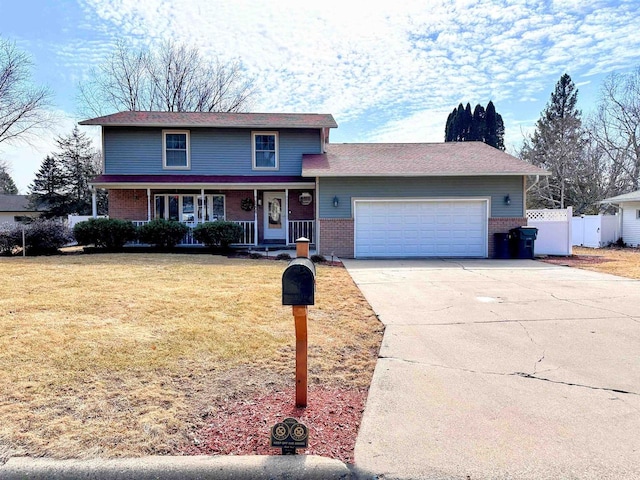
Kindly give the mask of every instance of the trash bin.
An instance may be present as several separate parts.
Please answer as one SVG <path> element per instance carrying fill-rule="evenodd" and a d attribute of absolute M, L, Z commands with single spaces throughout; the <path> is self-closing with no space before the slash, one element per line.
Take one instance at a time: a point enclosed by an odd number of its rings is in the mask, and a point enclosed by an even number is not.
<path fill-rule="evenodd" d="M 534 243 L 537 237 L 537 233 L 538 229 L 535 227 L 519 227 L 510 230 L 511 238 L 510 247 L 511 245 L 511 254 L 512 258 L 523 259 L 534 259 Z"/>
<path fill-rule="evenodd" d="M 494 258 L 499 259 L 507 259 L 511 258 L 510 245 L 510 233 L 494 233 Z"/>

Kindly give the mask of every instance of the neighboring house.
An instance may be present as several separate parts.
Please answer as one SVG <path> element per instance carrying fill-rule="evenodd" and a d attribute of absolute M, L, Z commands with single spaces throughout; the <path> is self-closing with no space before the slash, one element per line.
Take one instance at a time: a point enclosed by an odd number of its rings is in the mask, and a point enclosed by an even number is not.
<path fill-rule="evenodd" d="M 244 231 L 241 245 L 287 245 L 303 234 L 312 240 L 320 254 L 348 257 L 485 257 L 493 255 L 493 234 L 525 224 L 525 177 L 548 173 L 480 142 L 417 144 L 329 144 L 329 130 L 338 126 L 329 114 L 184 113 L 170 112 L 123 112 L 80 122 L 84 125 L 102 125 L 104 172 L 92 182 L 94 187 L 109 189 L 109 217 L 144 222 L 154 218 L 176 219 L 192 225 L 221 218 L 242 224 Z"/>
<path fill-rule="evenodd" d="M 29 200 L 27 195 L 20 195 L 0 194 L 0 223 L 19 223 L 39 216 L 43 212 L 41 212 L 29 206 Z"/>
<path fill-rule="evenodd" d="M 621 211 L 621 238 L 625 244 L 636 247 L 640 245 L 640 190 L 633 192 L 605 199 L 600 202 L 602 204 L 613 204 L 618 206 Z"/>

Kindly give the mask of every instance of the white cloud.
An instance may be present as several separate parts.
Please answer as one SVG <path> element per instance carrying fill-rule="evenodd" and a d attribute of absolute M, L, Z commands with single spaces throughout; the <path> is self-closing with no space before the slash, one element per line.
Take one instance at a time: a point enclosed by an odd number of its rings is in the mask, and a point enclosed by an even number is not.
<path fill-rule="evenodd" d="M 254 75 L 262 91 L 255 110 L 332 112 L 342 123 L 362 121 L 375 110 L 379 124 L 371 126 L 370 138 L 406 138 L 418 122 L 427 122 L 416 128 L 417 141 L 425 130 L 435 129 L 425 137 L 441 139 L 443 126 L 432 120 L 451 110 L 459 101 L 485 104 L 492 98 L 500 113 L 505 113 L 501 105 L 509 105 L 507 133 L 518 128 L 517 122 L 538 114 L 559 76 L 567 71 L 575 78 L 626 69 L 640 63 L 640 4 L 634 0 L 561 1 L 497 0 L 370 2 L 364 9 L 361 2 L 347 0 L 318 2 L 241 0 L 176 0 L 169 2 L 158 0 L 81 0 L 87 28 L 97 32 L 95 41 L 61 49 L 60 61 L 81 69 L 95 64 L 105 55 L 118 36 L 149 43 L 170 37 L 196 44 L 205 55 L 219 54 L 227 58 L 241 57 L 250 75 Z"/>

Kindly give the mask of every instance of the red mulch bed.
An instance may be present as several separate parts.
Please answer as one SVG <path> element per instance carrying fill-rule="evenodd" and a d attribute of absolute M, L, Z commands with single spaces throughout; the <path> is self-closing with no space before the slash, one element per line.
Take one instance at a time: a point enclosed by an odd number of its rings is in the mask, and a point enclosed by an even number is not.
<path fill-rule="evenodd" d="M 364 408 L 367 393 L 363 391 L 310 387 L 308 391 L 308 406 L 304 408 L 295 408 L 295 389 L 222 402 L 215 406 L 206 420 L 207 425 L 194 433 L 194 444 L 183 449 L 185 455 L 209 454 L 214 455 L 280 455 L 282 450 L 269 447 L 270 427 L 288 417 L 292 417 L 309 427 L 309 446 L 307 450 L 299 453 L 318 455 L 337 459 L 347 463 L 352 463 L 356 437 Z"/>
<path fill-rule="evenodd" d="M 573 255 L 571 256 L 551 257 L 540 259 L 544 262 L 557 265 L 562 265 L 566 266 L 575 267 L 593 264 L 597 264 L 612 261 L 612 260 L 605 258 L 607 257 L 592 255 Z"/>

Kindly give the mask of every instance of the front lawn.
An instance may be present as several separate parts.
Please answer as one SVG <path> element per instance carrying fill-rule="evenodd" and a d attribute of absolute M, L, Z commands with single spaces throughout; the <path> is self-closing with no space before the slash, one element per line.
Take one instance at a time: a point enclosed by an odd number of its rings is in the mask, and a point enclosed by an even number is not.
<path fill-rule="evenodd" d="M 219 418 L 226 405 L 294 388 L 295 342 L 292 308 L 281 306 L 281 276 L 287 262 L 230 259 L 208 255 L 130 254 L 104 254 L 0 259 L 0 459 L 15 455 L 46 456 L 60 458 L 110 457 L 185 453 L 197 443 L 210 418 Z M 345 269 L 320 265 L 317 269 L 316 305 L 309 308 L 309 404 L 313 404 L 312 390 L 357 393 L 364 399 L 374 368 L 383 329 Z"/>
<path fill-rule="evenodd" d="M 636 279 L 640 279 L 640 249 L 636 248 L 628 248 L 610 247 L 597 249 L 582 247 L 573 247 L 573 255 L 570 257 L 549 257 L 543 260 L 549 263 L 565 265 L 573 267 L 605 273 Z"/>

